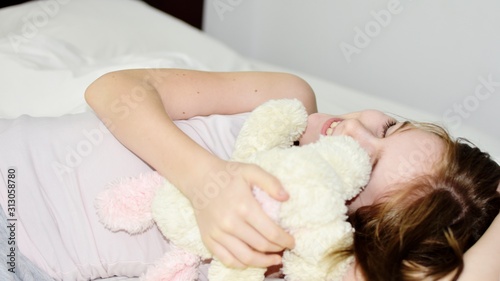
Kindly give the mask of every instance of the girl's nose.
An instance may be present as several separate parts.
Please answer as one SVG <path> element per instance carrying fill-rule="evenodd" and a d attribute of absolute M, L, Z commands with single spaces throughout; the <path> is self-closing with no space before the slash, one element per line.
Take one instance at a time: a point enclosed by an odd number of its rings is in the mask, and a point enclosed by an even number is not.
<path fill-rule="evenodd" d="M 340 131 L 340 134 L 349 136 L 356 140 L 361 146 L 361 147 L 367 151 L 370 157 L 372 164 L 374 164 L 377 158 L 378 152 L 378 139 L 375 132 L 371 130 L 362 124 L 359 120 L 355 119 L 348 119 L 341 122 L 343 123 Z"/>

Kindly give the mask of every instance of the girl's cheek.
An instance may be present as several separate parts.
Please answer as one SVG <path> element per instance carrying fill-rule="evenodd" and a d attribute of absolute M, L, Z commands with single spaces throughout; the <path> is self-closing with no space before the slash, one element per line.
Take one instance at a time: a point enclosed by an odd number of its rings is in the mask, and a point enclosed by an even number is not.
<path fill-rule="evenodd" d="M 305 131 L 301 137 L 300 140 L 301 145 L 303 145 L 317 141 L 319 139 L 321 131 L 321 126 L 319 125 L 321 122 L 321 118 L 322 114 L 311 114 L 313 115 L 309 115 L 308 120 L 307 126 Z"/>

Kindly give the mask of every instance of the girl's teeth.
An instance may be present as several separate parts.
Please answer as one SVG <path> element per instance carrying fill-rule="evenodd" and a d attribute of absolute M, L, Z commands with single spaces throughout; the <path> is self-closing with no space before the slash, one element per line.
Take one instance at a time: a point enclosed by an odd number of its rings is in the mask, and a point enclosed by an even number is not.
<path fill-rule="evenodd" d="M 330 135 L 328 136 L 332 135 L 334 128 L 340 123 L 338 120 L 337 122 L 333 122 L 331 123 L 329 128 L 326 131 L 326 135 Z"/>
<path fill-rule="evenodd" d="M 331 127 L 332 129 L 336 127 L 340 122 L 334 122 L 330 125 L 330 129 Z"/>

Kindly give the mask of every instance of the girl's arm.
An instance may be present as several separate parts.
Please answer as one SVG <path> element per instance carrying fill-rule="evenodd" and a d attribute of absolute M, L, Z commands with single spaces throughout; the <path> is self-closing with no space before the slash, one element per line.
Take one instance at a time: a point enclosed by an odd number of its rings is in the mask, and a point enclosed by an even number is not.
<path fill-rule="evenodd" d="M 464 255 L 464 262 L 465 264 L 464 269 L 459 279 L 460 281 L 489 280 L 495 281 L 500 280 L 500 215 L 499 213 L 488 229 L 483 235 Z"/>
<path fill-rule="evenodd" d="M 309 113 L 316 112 L 315 97 L 309 85 L 299 78 L 290 74 L 249 72 L 229 73 L 215 73 L 174 69 L 149 70 L 148 69 L 116 71 L 102 76 L 89 86 L 85 94 L 87 102 L 119 141 L 170 181 L 188 197 L 194 207 L 202 238 L 208 249 L 225 264 L 234 267 L 257 266 L 269 266 L 280 262 L 279 255 L 266 253 L 279 251 L 293 246 L 293 238 L 272 222 L 262 210 L 252 195 L 250 186 L 257 185 L 278 200 L 286 200 L 287 196 L 277 179 L 253 165 L 239 163 L 231 164 L 214 156 L 199 146 L 176 127 L 172 120 L 212 114 L 233 114 L 250 111 L 267 100 L 275 98 L 297 98 L 303 102 Z M 207 193 L 205 187 L 213 191 L 216 186 L 217 194 Z"/>

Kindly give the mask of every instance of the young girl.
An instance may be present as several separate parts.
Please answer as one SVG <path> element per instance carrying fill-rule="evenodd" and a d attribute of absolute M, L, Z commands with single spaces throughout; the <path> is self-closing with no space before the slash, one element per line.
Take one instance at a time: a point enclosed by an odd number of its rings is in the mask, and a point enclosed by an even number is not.
<path fill-rule="evenodd" d="M 203 197 L 204 188 L 214 183 L 214 175 L 225 169 L 236 136 L 248 112 L 269 99 L 296 98 L 302 101 L 310 114 L 307 130 L 299 141 L 301 145 L 313 142 L 321 135 L 349 135 L 356 139 L 370 154 L 373 165 L 371 180 L 360 195 L 349 203 L 351 221 L 356 228 L 355 247 L 331 255 L 332 261 L 346 254 L 355 254 L 356 262 L 346 280 L 390 280 L 434 278 L 451 278 L 462 269 L 461 262 L 465 262 L 462 277 L 466 280 L 471 273 L 474 279 L 498 278 L 499 243 L 494 237 L 500 234 L 500 220 L 496 219 L 478 243 L 474 244 L 497 214 L 499 207 L 497 188 L 500 174 L 498 165 L 477 149 L 449 139 L 443 131 L 433 126 L 400 122 L 378 111 L 371 110 L 336 116 L 317 113 L 314 94 L 308 84 L 298 77 L 282 73 L 215 73 L 170 69 L 156 70 L 127 70 L 106 74 L 89 86 L 85 97 L 103 123 L 92 112 L 55 118 L 31 118 L 26 116 L 13 120 L 0 120 L 2 143 L 0 154 L 4 163 L 18 170 L 16 238 L 18 258 L 25 256 L 50 277 L 57 280 L 97 279 L 113 276 L 138 276 L 170 247 L 155 228 L 138 235 L 108 231 L 98 221 L 93 203 L 96 196 L 108 182 L 154 169 L 169 179 L 192 201 L 204 243 L 225 264 L 235 267 L 279 265 L 281 261 L 280 251 L 294 246 L 293 238 L 266 216 L 252 195 L 250 187 L 256 184 L 277 200 L 287 200 L 287 194 L 277 179 L 254 165 L 237 163 L 238 173 L 232 175 L 218 195 L 212 198 Z M 8 216 L 6 186 L 0 190 L 1 205 Z M 15 265 L 22 272 L 29 272 L 19 264 Z M 462 253 L 475 244 L 462 258 Z M 43 280 L 40 273 L 34 280 Z"/>
<path fill-rule="evenodd" d="M 353 270 L 346 280 L 357 277 L 369 280 L 421 280 L 425 278 L 456 278 L 464 270 L 462 256 L 482 235 L 500 211 L 500 197 L 497 191 L 500 180 L 500 167 L 487 155 L 463 141 L 454 141 L 438 126 L 401 123 L 378 111 L 365 111 L 339 116 L 317 114 L 314 95 L 308 84 L 293 75 L 274 73 L 212 73 L 183 70 L 164 70 L 152 75 L 141 69 L 106 74 L 89 87 L 86 96 L 88 102 L 102 120 L 106 122 L 117 139 L 172 182 L 192 201 L 211 180 L 210 175 L 224 169 L 226 162 L 207 152 L 177 129 L 172 120 L 215 114 L 235 114 L 250 111 L 268 99 L 285 98 L 296 98 L 302 101 L 310 114 L 307 130 L 300 140 L 300 145 L 316 141 L 320 135 L 349 135 L 358 141 L 371 157 L 373 168 L 371 179 L 363 192 L 349 203 L 352 222 L 356 229 L 354 246 L 342 253 L 332 253 L 332 258 L 346 254 L 355 254 L 360 275 Z M 276 265 L 280 263 L 279 251 L 293 247 L 293 238 L 264 215 L 249 191 L 252 185 L 260 186 L 277 200 L 287 200 L 287 194 L 277 180 L 257 167 L 239 163 L 239 173 L 232 177 L 228 187 L 223 189 L 202 208 L 195 211 L 204 243 L 225 264 L 235 267 Z M 488 247 L 480 243 L 465 256 L 465 278 L 471 274 L 484 274 L 498 279 L 499 265 L 492 264 L 500 255 L 498 242 L 487 240 Z M 113 106 L 124 100 L 132 100 L 136 102 L 126 113 L 113 110 Z M 491 232 L 499 233 L 498 218 L 484 239 L 491 239 Z M 483 261 L 486 252 L 495 254 Z M 488 270 L 475 271 L 481 266 Z"/>

